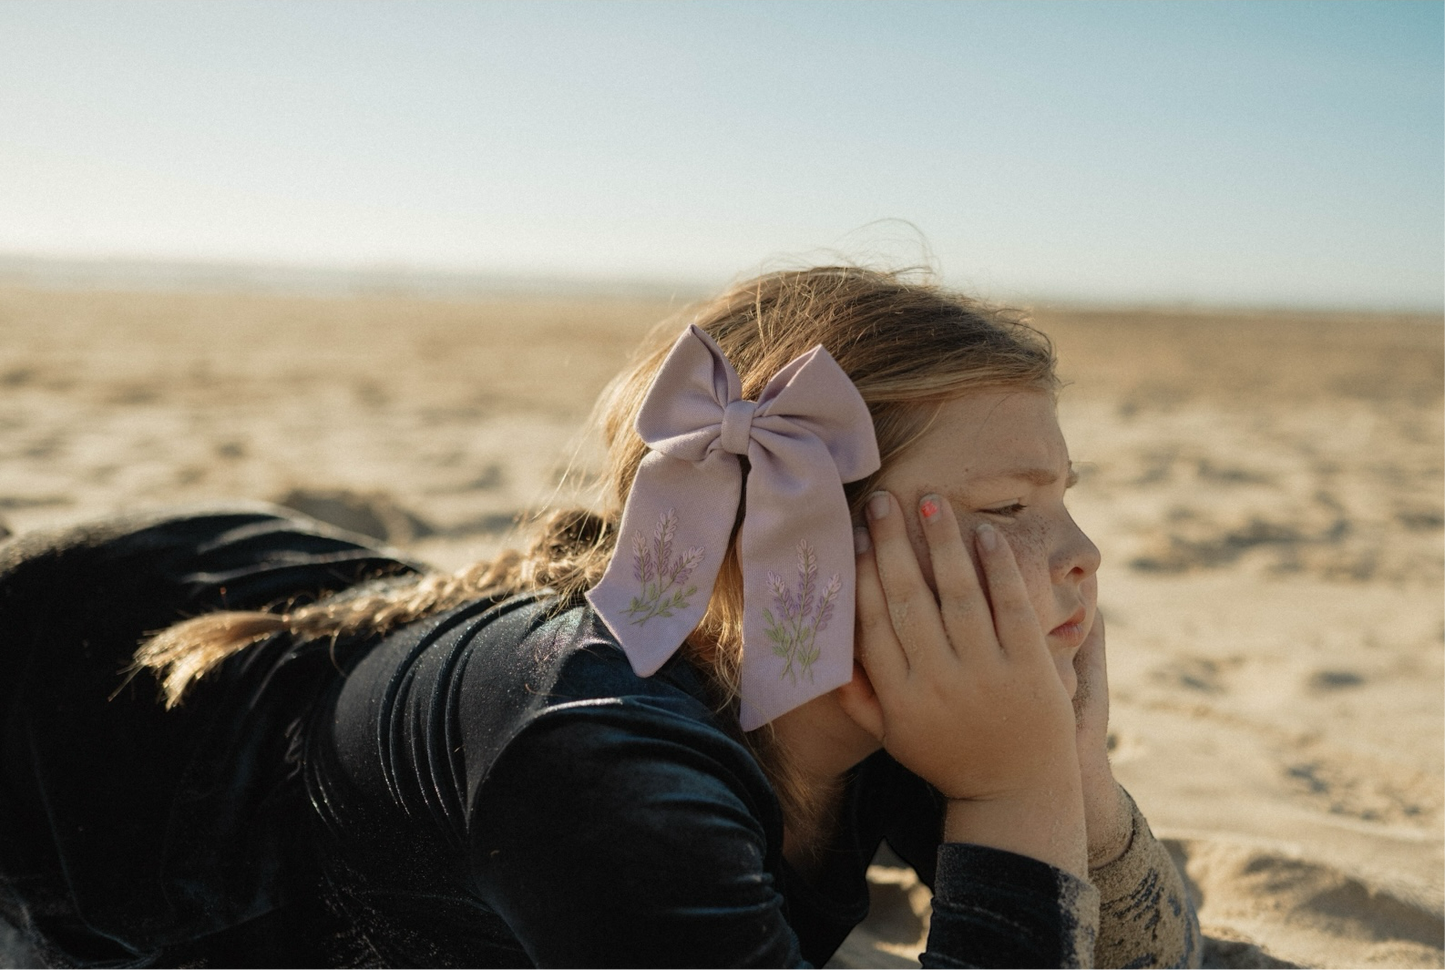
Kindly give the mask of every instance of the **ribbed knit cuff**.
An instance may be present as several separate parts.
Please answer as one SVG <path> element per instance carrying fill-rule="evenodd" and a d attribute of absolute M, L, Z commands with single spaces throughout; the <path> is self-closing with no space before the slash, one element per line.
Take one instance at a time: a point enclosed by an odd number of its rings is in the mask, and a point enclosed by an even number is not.
<path fill-rule="evenodd" d="M 1129 844 L 1121 856 L 1109 864 L 1090 870 L 1090 879 L 1099 891 L 1101 921 L 1095 956 L 1101 966 L 1197 967 L 1202 955 L 1198 922 L 1181 876 L 1166 848 L 1153 835 L 1146 820 L 1127 792 L 1123 793 L 1133 817 Z"/>

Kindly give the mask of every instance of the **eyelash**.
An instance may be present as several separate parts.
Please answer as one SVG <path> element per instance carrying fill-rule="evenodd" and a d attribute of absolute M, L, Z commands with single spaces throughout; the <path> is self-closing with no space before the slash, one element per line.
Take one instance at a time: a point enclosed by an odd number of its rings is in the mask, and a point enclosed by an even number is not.
<path fill-rule="evenodd" d="M 986 509 L 980 510 L 986 514 L 997 515 L 1007 517 L 1015 517 L 1028 507 L 1020 503 L 1013 503 L 1009 505 L 997 508 Z"/>

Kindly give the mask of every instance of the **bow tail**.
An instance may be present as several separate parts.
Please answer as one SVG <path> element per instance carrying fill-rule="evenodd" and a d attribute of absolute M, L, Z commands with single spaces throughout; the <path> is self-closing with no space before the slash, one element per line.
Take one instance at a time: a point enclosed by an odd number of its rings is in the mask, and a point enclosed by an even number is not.
<path fill-rule="evenodd" d="M 855 566 L 850 517 L 841 482 L 826 490 L 788 474 L 788 460 L 752 452 L 748 490 L 748 512 L 741 531 L 745 608 L 741 688 L 740 727 L 749 732 L 794 708 L 850 681 L 853 667 Z M 752 500 L 755 488 L 772 496 L 772 501 Z M 792 493 L 795 501 L 778 502 L 776 497 Z"/>
<path fill-rule="evenodd" d="M 616 548 L 602 580 L 585 595 L 622 647 L 637 675 L 646 677 L 661 667 L 702 619 L 705 613 L 727 545 L 740 495 L 740 470 L 735 456 L 715 451 L 698 463 L 651 452 L 643 459 L 622 517 Z"/>

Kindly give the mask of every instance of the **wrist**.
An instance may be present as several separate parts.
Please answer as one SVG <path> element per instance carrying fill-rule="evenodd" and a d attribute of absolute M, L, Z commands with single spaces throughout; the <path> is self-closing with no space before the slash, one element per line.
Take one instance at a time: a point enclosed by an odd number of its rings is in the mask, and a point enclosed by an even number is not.
<path fill-rule="evenodd" d="M 1076 775 L 1016 795 L 982 799 L 950 799 L 944 812 L 944 841 L 976 844 L 1029 856 L 1087 880 L 1088 844 L 1082 791 Z"/>

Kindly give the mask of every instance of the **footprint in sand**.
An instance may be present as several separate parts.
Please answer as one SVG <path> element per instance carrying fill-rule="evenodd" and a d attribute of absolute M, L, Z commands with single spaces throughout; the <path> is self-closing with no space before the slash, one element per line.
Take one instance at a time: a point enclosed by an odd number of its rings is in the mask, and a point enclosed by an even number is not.
<path fill-rule="evenodd" d="M 1196 838 L 1164 840 L 1185 876 L 1206 936 L 1204 959 L 1205 967 L 1284 967 L 1297 966 L 1344 967 L 1441 966 L 1445 961 L 1445 921 L 1437 895 L 1418 887 L 1385 885 L 1297 855 L 1284 846 Z"/>
<path fill-rule="evenodd" d="M 1377 759 L 1364 759 L 1333 750 L 1320 751 L 1285 766 L 1285 775 L 1297 791 L 1324 805 L 1331 814 L 1372 822 L 1420 824 L 1440 815 L 1443 807 L 1438 778 L 1402 766 L 1385 763 Z"/>
<path fill-rule="evenodd" d="M 1185 656 L 1157 668 L 1150 674 L 1154 680 L 1168 686 L 1180 686 L 1199 693 L 1214 694 L 1224 693 L 1228 688 L 1227 676 L 1231 671 L 1246 663 L 1243 657 L 1228 657 L 1217 659 Z"/>
<path fill-rule="evenodd" d="M 1327 692 L 1345 688 L 1359 686 L 1365 683 L 1366 679 L 1363 675 L 1347 670 L 1320 670 L 1311 675 L 1308 681 L 1309 689 L 1315 692 Z"/>
<path fill-rule="evenodd" d="M 1201 967 L 1210 970 L 1214 968 L 1227 968 L 1231 970 L 1246 970 L 1251 967 L 1269 970 L 1276 968 L 1296 968 L 1301 965 L 1273 957 L 1258 945 L 1250 941 L 1233 939 L 1227 936 L 1211 936 L 1206 934 L 1203 939 Z"/>

